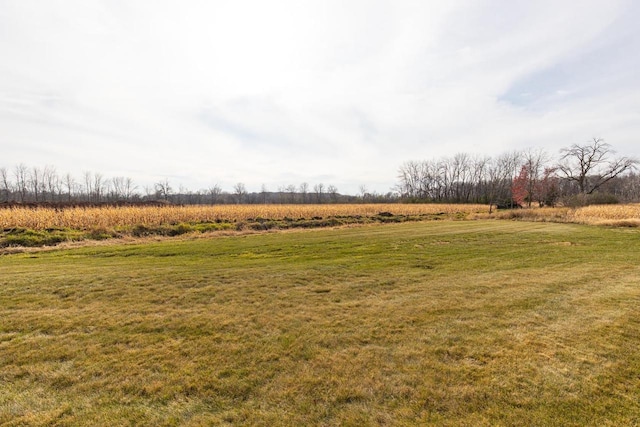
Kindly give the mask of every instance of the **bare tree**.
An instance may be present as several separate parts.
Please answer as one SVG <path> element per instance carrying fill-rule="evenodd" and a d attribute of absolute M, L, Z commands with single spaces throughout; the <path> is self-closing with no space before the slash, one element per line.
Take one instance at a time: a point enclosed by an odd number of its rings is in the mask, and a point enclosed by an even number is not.
<path fill-rule="evenodd" d="M 123 188 L 122 186 L 123 197 L 127 200 L 131 200 L 134 196 L 136 194 L 137 186 L 134 182 L 132 178 L 128 177 L 124 178 Z"/>
<path fill-rule="evenodd" d="M 546 164 L 549 158 L 547 153 L 541 149 L 529 149 L 522 152 L 523 162 L 523 167 L 526 168 L 527 174 L 526 190 L 527 194 L 527 204 L 530 208 L 532 203 L 535 200 L 541 203 L 543 198 L 541 194 L 539 194 L 540 182 L 542 179 Z"/>
<path fill-rule="evenodd" d="M 487 181 L 487 168 L 491 161 L 490 157 L 484 156 L 485 157 L 478 156 L 473 159 L 472 174 L 473 188 L 474 186 L 472 198 L 475 202 L 479 202 L 483 200 L 483 195 L 484 197 Z"/>
<path fill-rule="evenodd" d="M 337 202 L 338 192 L 338 190 L 336 186 L 334 185 L 329 185 L 327 188 L 327 192 L 329 195 L 331 202 L 333 203 Z"/>
<path fill-rule="evenodd" d="M 101 202 L 102 198 L 108 191 L 109 182 L 104 180 L 104 176 L 100 173 L 94 173 L 93 180 L 94 181 L 93 185 L 94 195 L 95 202 Z"/>
<path fill-rule="evenodd" d="M 115 201 L 120 200 L 130 200 L 135 190 L 135 186 L 132 179 L 127 177 L 119 176 L 118 177 L 114 177 L 110 180 L 110 184 L 111 189 L 109 197 Z"/>
<path fill-rule="evenodd" d="M 574 144 L 569 147 L 559 150 L 562 154 L 561 160 L 558 166 L 559 171 L 570 181 L 576 183 L 581 194 L 591 194 L 604 184 L 625 172 L 635 169 L 638 163 L 638 160 L 628 157 L 624 157 L 610 158 L 615 152 L 602 138 L 593 138 L 592 141 L 583 145 Z"/>
<path fill-rule="evenodd" d="M 207 191 L 208 194 L 210 199 L 210 203 L 213 204 L 217 204 L 219 201 L 222 191 L 221 187 L 217 184 L 212 185 Z"/>
<path fill-rule="evenodd" d="M 261 189 L 260 196 L 261 194 L 262 203 L 265 204 L 267 203 L 268 191 L 268 189 L 266 185 L 264 184 L 262 184 Z"/>
<path fill-rule="evenodd" d="M 123 191 L 122 188 L 124 184 L 124 179 L 125 178 L 117 176 L 119 177 L 112 177 L 111 180 L 111 191 L 109 195 L 109 198 L 113 200 L 119 200 L 123 197 L 122 195 Z"/>
<path fill-rule="evenodd" d="M 86 171 L 83 173 L 84 189 L 85 194 L 87 200 L 91 200 L 91 198 L 94 192 L 93 187 L 93 183 L 92 174 L 90 171 Z"/>
<path fill-rule="evenodd" d="M 3 197 L 2 202 L 9 202 L 10 198 L 11 188 L 11 184 L 9 180 L 9 176 L 8 172 L 6 168 L 2 167 L 0 170 L 0 185 L 1 185 L 0 189 Z"/>
<path fill-rule="evenodd" d="M 33 167 L 31 170 L 29 177 L 29 183 L 35 202 L 38 202 L 41 188 L 41 180 L 42 174 L 39 168 Z"/>
<path fill-rule="evenodd" d="M 314 191 L 316 195 L 316 199 L 317 203 L 322 203 L 323 194 L 324 190 L 324 184 L 320 183 L 319 183 L 315 185 L 314 186 Z"/>
<path fill-rule="evenodd" d="M 303 203 L 307 203 L 307 197 L 309 189 L 309 187 L 308 183 L 304 182 L 300 184 L 299 188 L 299 192 L 301 196 L 302 202 Z"/>
<path fill-rule="evenodd" d="M 72 199 L 72 195 L 75 193 L 77 184 L 73 176 L 69 173 L 66 173 L 63 179 L 63 185 L 67 192 L 67 200 L 69 203 Z"/>
<path fill-rule="evenodd" d="M 247 191 L 244 183 L 240 182 L 239 182 L 234 185 L 234 194 L 236 198 L 236 202 L 239 204 L 243 203 L 245 197 L 247 193 Z"/>
<path fill-rule="evenodd" d="M 490 162 L 490 163 L 487 169 L 488 180 L 487 185 L 487 199 L 489 203 L 489 213 L 493 213 L 492 212 L 493 207 L 497 200 L 499 196 L 501 186 L 506 175 L 504 171 L 503 166 L 500 162 L 494 160 Z"/>
<path fill-rule="evenodd" d="M 401 197 L 411 199 L 428 200 L 440 200 L 445 197 L 448 192 L 446 185 L 448 178 L 444 175 L 447 171 L 446 161 L 429 161 L 425 160 L 420 162 L 416 161 L 409 161 L 404 163 L 399 170 L 399 175 L 400 183 L 396 188 Z M 366 192 L 366 187 L 364 193 L 361 187 L 360 192 L 363 196 Z"/>
<path fill-rule="evenodd" d="M 398 171 L 398 178 L 400 181 L 397 186 L 397 190 L 401 197 L 406 198 L 420 198 L 420 194 L 419 187 L 420 189 L 421 174 L 420 172 L 421 168 L 420 163 L 416 161 L 408 161 L 401 165 Z"/>
<path fill-rule="evenodd" d="M 506 202 L 513 207 L 513 203 L 512 196 L 510 192 L 511 185 L 520 165 L 521 153 L 517 151 L 505 153 L 493 160 L 487 170 L 488 179 L 487 192 L 487 199 L 490 205 L 489 212 L 491 214 L 493 205 Z"/>
<path fill-rule="evenodd" d="M 285 191 L 287 195 L 287 202 L 289 203 L 293 203 L 295 202 L 297 187 L 296 189 L 296 185 L 292 184 L 289 185 L 285 187 Z"/>
<path fill-rule="evenodd" d="M 43 186 L 43 200 L 46 201 L 46 195 L 48 194 L 51 202 L 54 202 L 61 191 L 60 179 L 54 166 L 45 166 L 43 170 L 42 176 Z"/>
<path fill-rule="evenodd" d="M 452 190 L 451 188 L 452 197 L 455 202 L 467 202 L 470 195 L 470 182 L 469 182 L 471 175 L 471 159 L 469 155 L 465 153 L 458 153 L 449 161 L 451 172 L 451 182 Z"/>
<path fill-rule="evenodd" d="M 620 185 L 617 193 L 626 201 L 636 201 L 640 200 L 640 175 L 632 172 L 627 175 L 623 177 L 620 177 Z"/>
<path fill-rule="evenodd" d="M 362 200 L 364 201 L 367 197 L 369 192 L 368 191 L 367 187 L 365 184 L 361 184 L 359 187 L 359 195 L 361 199 Z"/>
<path fill-rule="evenodd" d="M 164 200 L 168 200 L 173 191 L 168 179 L 165 178 L 165 179 L 154 184 L 155 191 L 156 197 L 157 197 Z"/>

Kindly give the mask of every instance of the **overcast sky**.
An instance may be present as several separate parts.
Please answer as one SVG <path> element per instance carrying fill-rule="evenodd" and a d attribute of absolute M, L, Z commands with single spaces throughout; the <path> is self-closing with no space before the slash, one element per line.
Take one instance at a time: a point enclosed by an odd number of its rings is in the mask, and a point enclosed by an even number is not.
<path fill-rule="evenodd" d="M 0 167 L 54 165 L 60 173 L 98 172 L 108 177 L 128 176 L 142 186 L 167 178 L 176 190 L 180 184 L 194 191 L 217 183 L 229 191 L 236 182 L 244 182 L 250 192 L 303 182 L 333 184 L 343 193 L 357 193 L 360 185 L 385 194 L 396 182 L 397 169 L 404 161 L 437 158 L 463 152 L 496 155 L 508 150 L 537 147 L 556 155 L 561 147 L 602 137 L 621 154 L 640 157 L 640 1 L 591 0 L 381 1 L 290 1 L 0 0 Z"/>

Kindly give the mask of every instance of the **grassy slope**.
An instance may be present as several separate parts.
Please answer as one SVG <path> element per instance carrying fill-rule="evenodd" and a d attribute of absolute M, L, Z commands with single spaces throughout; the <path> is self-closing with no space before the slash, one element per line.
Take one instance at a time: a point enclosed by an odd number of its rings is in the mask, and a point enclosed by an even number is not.
<path fill-rule="evenodd" d="M 0 256 L 0 425 L 347 425 L 631 425 L 640 423 L 640 233 L 636 230 L 609 229 L 565 224 L 481 221 L 417 223 L 216 238 Z"/>

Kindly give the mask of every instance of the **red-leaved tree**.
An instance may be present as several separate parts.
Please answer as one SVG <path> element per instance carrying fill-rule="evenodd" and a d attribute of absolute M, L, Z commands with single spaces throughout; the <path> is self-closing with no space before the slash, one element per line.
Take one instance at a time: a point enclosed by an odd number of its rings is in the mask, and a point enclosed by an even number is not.
<path fill-rule="evenodd" d="M 529 200 L 530 196 L 528 189 L 529 178 L 529 174 L 528 170 L 526 166 L 522 166 L 519 174 L 513 179 L 511 187 L 511 192 L 513 201 L 520 205 L 522 205 Z"/>

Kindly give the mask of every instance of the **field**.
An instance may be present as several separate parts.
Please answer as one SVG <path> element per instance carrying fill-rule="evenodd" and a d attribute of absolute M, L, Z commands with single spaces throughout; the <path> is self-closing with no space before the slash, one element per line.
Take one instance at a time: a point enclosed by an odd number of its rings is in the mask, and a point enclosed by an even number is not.
<path fill-rule="evenodd" d="M 382 212 L 388 212 L 398 215 L 466 214 L 486 211 L 488 207 L 481 205 L 424 204 L 330 204 L 328 205 L 220 205 L 154 206 L 67 208 L 63 209 L 47 208 L 17 208 L 0 210 L 0 228 L 22 227 L 40 230 L 51 228 L 61 228 L 84 229 L 95 227 L 114 228 L 140 225 L 149 226 L 156 226 L 168 224 L 205 222 L 216 223 L 224 222 L 251 221 L 258 219 L 281 220 L 286 218 L 294 220 L 318 217 L 339 217 L 374 216 Z"/>
<path fill-rule="evenodd" d="M 0 263 L 0 426 L 242 425 L 261 426 L 474 425 L 609 426 L 640 425 L 640 231 L 636 228 L 611 228 L 544 222 L 478 220 L 474 221 L 432 221 L 227 236 L 219 235 L 204 239 L 179 238 L 157 242 L 121 244 L 2 255 Z"/>
<path fill-rule="evenodd" d="M 632 227 L 640 227 L 640 204 L 593 206 L 578 208 L 556 208 L 524 209 L 489 212 L 487 205 L 444 204 L 330 204 L 326 205 L 270 205 L 158 206 L 80 207 L 16 207 L 0 209 L 0 248 L 51 246 L 66 242 L 120 238 L 127 239 L 154 236 L 173 236 L 219 232 L 282 230 L 301 228 L 314 228 L 383 223 L 456 219 L 508 219 Z"/>
<path fill-rule="evenodd" d="M 156 236 L 174 236 L 192 233 L 202 233 L 255 230 L 260 231 L 275 229 L 310 228 L 359 224 L 451 219 L 463 219 L 470 215 L 487 211 L 487 207 L 482 205 L 420 204 L 332 204 L 328 205 L 262 205 L 168 206 L 77 207 L 58 209 L 50 207 L 31 208 L 27 207 L 0 209 L 0 247 L 55 245 L 64 242 L 73 241 Z"/>

